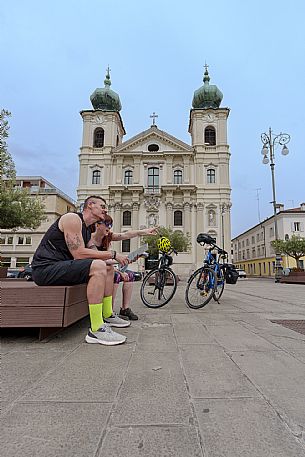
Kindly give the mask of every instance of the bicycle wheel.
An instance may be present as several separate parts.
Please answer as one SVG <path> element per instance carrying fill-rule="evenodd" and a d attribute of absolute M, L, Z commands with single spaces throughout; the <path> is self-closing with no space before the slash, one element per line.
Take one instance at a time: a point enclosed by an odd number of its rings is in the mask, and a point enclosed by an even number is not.
<path fill-rule="evenodd" d="M 155 308 L 162 307 L 170 301 L 174 295 L 177 287 L 177 280 L 176 276 L 172 270 L 169 267 L 165 267 L 161 269 L 156 268 L 150 271 L 145 277 L 142 283 L 140 293 L 142 301 L 147 306 L 151 308 Z"/>
<path fill-rule="evenodd" d="M 215 291 L 216 283 L 216 273 L 211 269 L 207 267 L 201 267 L 192 274 L 188 281 L 185 293 L 185 299 L 187 304 L 190 308 L 197 309 L 201 308 L 208 304 L 212 297 Z"/>
<path fill-rule="evenodd" d="M 225 284 L 225 280 L 224 275 L 223 268 L 220 268 L 216 275 L 217 279 L 216 287 L 213 295 L 213 299 L 218 302 L 224 290 Z"/>

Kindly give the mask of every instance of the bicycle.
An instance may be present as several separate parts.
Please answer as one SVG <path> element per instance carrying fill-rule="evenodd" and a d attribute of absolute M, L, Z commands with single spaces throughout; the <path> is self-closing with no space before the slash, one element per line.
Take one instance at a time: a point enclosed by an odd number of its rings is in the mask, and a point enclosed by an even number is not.
<path fill-rule="evenodd" d="M 197 237 L 197 242 L 201 245 L 207 244 L 211 245 L 205 258 L 202 266 L 193 273 L 189 279 L 188 282 L 185 293 L 185 299 L 187 304 L 190 308 L 197 309 L 201 308 L 208 304 L 212 298 L 218 302 L 223 292 L 225 284 L 225 269 L 227 264 L 223 263 L 219 263 L 220 259 L 226 260 L 227 256 L 227 252 L 222 249 L 215 244 L 215 239 L 206 234 L 199 234 Z M 217 254 L 212 254 L 212 250 L 217 249 Z"/>
<path fill-rule="evenodd" d="M 147 274 L 144 278 L 141 286 L 140 295 L 142 300 L 145 305 L 151 308 L 158 308 L 163 306 L 169 302 L 173 297 L 177 288 L 177 277 L 170 267 L 173 262 L 173 257 L 169 255 L 173 253 L 177 255 L 177 253 L 172 247 L 168 252 L 160 251 L 161 257 L 159 258 L 158 265 L 149 272 Z"/>

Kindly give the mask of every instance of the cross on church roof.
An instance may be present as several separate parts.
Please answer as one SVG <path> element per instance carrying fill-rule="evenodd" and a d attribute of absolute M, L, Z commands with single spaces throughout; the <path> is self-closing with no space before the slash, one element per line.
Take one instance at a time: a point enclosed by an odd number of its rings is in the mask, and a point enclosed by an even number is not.
<path fill-rule="evenodd" d="M 150 115 L 150 118 L 154 119 L 153 120 L 152 126 L 153 125 L 155 125 L 155 118 L 158 118 L 158 114 L 157 116 L 155 113 L 154 111 L 152 115 Z"/>
<path fill-rule="evenodd" d="M 209 65 L 207 65 L 206 61 L 204 66 L 206 71 L 208 70 Z"/>

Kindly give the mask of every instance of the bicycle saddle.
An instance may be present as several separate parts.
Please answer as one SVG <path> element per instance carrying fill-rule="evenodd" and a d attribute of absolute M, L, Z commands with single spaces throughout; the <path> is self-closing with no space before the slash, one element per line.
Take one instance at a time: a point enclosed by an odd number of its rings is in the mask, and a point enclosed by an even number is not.
<path fill-rule="evenodd" d="M 200 233 L 202 234 L 198 234 L 197 239 L 197 243 L 202 244 L 200 243 L 211 244 L 215 244 L 216 240 L 209 235 L 204 233 Z"/>

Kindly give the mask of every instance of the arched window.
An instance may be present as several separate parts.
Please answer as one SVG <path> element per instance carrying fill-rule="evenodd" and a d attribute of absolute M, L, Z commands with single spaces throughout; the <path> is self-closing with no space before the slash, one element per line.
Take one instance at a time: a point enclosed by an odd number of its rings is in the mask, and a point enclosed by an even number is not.
<path fill-rule="evenodd" d="M 101 172 L 99 170 L 95 170 L 94 172 L 93 170 L 92 177 L 92 184 L 100 184 L 101 178 Z"/>
<path fill-rule="evenodd" d="M 159 187 L 159 168 L 155 167 L 151 167 L 149 168 L 148 169 L 148 188 L 157 190 Z"/>
<path fill-rule="evenodd" d="M 207 145 L 211 146 L 216 145 L 216 132 L 214 127 L 209 126 L 207 127 L 206 128 L 204 134 L 204 143 Z"/>
<path fill-rule="evenodd" d="M 123 240 L 122 243 L 122 252 L 130 252 L 130 239 L 125 239 L 127 240 Z"/>
<path fill-rule="evenodd" d="M 216 175 L 215 170 L 210 168 L 211 169 L 207 169 L 207 183 L 210 184 L 215 183 L 216 181 Z"/>
<path fill-rule="evenodd" d="M 123 226 L 131 226 L 131 212 L 129 211 L 124 211 L 123 214 Z"/>
<path fill-rule="evenodd" d="M 104 129 L 102 128 L 96 128 L 94 132 L 94 139 L 93 146 L 96 148 L 102 148 L 104 145 Z"/>
<path fill-rule="evenodd" d="M 174 212 L 174 226 L 180 226 L 184 225 L 182 223 L 182 211 L 178 210 Z"/>
<path fill-rule="evenodd" d="M 182 171 L 180 170 L 174 170 L 174 184 L 182 184 Z"/>
<path fill-rule="evenodd" d="M 124 183 L 125 185 L 132 184 L 133 173 L 132 170 L 126 170 L 124 174 Z"/>

